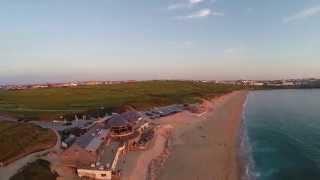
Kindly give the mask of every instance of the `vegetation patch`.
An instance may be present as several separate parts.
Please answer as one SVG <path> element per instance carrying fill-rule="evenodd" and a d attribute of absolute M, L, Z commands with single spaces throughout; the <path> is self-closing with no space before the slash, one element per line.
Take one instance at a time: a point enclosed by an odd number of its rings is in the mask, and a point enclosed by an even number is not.
<path fill-rule="evenodd" d="M 188 81 L 145 81 L 143 82 L 126 83 L 120 84 L 92 86 L 83 86 L 68 88 L 58 88 L 38 89 L 15 91 L 0 91 L 0 112 L 8 113 L 21 119 L 42 120 L 47 119 L 51 120 L 60 116 L 67 116 L 68 119 L 73 118 L 74 114 L 88 114 L 92 116 L 97 116 L 105 113 L 109 113 L 115 111 L 122 111 L 130 107 L 137 109 L 147 109 L 152 107 L 177 103 L 187 103 L 200 101 L 198 99 L 211 97 L 242 88 L 239 86 L 211 83 Z"/>
<path fill-rule="evenodd" d="M 29 164 L 23 168 L 20 172 L 13 176 L 10 180 L 55 180 L 57 176 L 56 174 L 52 173 L 52 171 L 50 169 L 50 164 L 48 161 L 42 160 L 38 160 L 34 162 Z"/>
<path fill-rule="evenodd" d="M 21 123 L 5 121 L 0 121 L 0 160 L 3 164 L 7 164 L 28 154 L 49 148 L 55 145 L 57 138 L 55 134 L 52 130 L 42 128 L 32 124 L 28 123 Z"/>

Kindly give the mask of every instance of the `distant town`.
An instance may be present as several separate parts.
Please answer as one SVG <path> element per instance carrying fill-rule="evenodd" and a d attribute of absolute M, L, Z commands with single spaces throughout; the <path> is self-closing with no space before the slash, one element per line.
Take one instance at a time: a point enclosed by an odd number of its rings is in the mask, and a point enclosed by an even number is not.
<path fill-rule="evenodd" d="M 209 83 L 215 83 L 224 84 L 239 85 L 255 87 L 276 88 L 320 88 L 320 79 L 312 78 L 306 78 L 304 79 L 294 79 L 272 80 L 228 80 L 224 81 L 214 80 L 194 80 L 198 82 Z M 52 83 L 48 83 L 26 84 L 10 84 L 0 85 L 0 89 L 9 90 L 24 90 L 32 89 L 55 88 L 64 88 L 69 87 L 88 86 L 107 85 L 127 83 L 131 83 L 138 82 L 135 80 L 127 80 L 125 81 L 82 81 L 74 82 Z"/>
<path fill-rule="evenodd" d="M 32 89 L 51 88 L 62 88 L 69 87 L 86 86 L 101 85 L 105 85 L 118 84 L 125 83 L 136 82 L 133 80 L 129 80 L 125 81 L 91 81 L 73 82 L 54 83 L 46 83 L 28 84 L 24 84 L 20 85 L 14 84 L 0 85 L 0 89 L 13 90 L 23 90 Z"/>
<path fill-rule="evenodd" d="M 308 78 L 304 79 L 293 79 L 273 80 L 246 80 L 226 81 L 216 81 L 216 83 L 228 84 L 237 85 L 241 85 L 257 87 L 274 88 L 305 88 L 320 87 L 320 79 L 312 78 Z"/>

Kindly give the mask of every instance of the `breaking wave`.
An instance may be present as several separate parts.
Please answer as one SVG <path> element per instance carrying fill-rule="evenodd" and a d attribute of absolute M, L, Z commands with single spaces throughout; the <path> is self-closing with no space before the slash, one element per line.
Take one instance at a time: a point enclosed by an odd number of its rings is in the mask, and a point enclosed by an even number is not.
<path fill-rule="evenodd" d="M 247 135 L 246 116 L 246 110 L 248 98 L 247 98 L 243 106 L 244 106 L 243 109 L 242 122 L 240 130 L 239 149 L 239 155 L 238 153 L 239 158 L 241 175 L 241 180 L 257 180 L 259 175 L 259 174 L 255 169 L 255 164 L 252 156 L 252 152 L 248 134 Z"/>

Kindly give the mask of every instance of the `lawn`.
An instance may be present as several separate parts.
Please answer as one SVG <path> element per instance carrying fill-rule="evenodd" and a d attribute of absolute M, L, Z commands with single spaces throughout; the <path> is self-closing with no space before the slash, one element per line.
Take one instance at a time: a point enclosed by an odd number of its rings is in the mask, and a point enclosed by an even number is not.
<path fill-rule="evenodd" d="M 5 164 L 30 153 L 49 148 L 56 144 L 56 136 L 53 131 L 46 129 L 41 128 L 32 124 L 26 123 L 21 123 L 5 121 L 0 121 L 0 162 L 3 162 Z"/>
<path fill-rule="evenodd" d="M 108 112 L 117 111 L 122 111 L 129 107 L 137 109 L 146 109 L 154 106 L 165 105 L 175 103 L 188 103 L 195 102 L 202 98 L 210 97 L 229 92 L 233 90 L 241 88 L 237 86 L 187 81 L 146 81 L 142 82 L 126 83 L 121 84 L 92 86 L 85 86 L 70 88 L 61 88 L 39 89 L 16 91 L 0 91 L 0 112 L 13 115 L 19 118 L 30 118 L 34 120 L 39 119 L 49 119 L 56 118 L 62 115 L 72 115 L 79 112 L 98 111 Z"/>

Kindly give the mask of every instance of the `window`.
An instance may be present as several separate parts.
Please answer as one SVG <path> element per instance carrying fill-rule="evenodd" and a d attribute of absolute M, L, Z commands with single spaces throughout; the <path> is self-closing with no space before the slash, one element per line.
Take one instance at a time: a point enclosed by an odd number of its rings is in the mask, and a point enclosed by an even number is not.
<path fill-rule="evenodd" d="M 101 177 L 106 177 L 106 174 L 101 174 Z"/>

